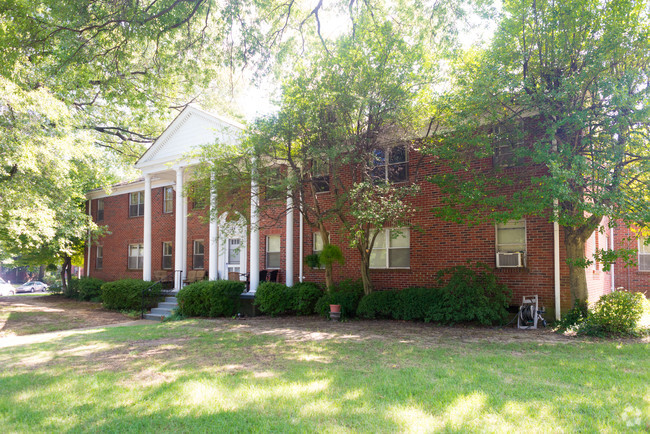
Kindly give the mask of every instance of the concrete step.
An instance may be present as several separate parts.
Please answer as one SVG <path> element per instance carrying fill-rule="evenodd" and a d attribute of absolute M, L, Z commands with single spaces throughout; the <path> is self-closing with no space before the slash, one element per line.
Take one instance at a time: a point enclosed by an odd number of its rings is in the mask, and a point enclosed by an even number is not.
<path fill-rule="evenodd" d="M 159 308 L 153 308 L 150 313 L 153 314 L 155 314 L 169 316 L 171 315 L 172 309 L 163 308 L 157 307 Z"/>
<path fill-rule="evenodd" d="M 178 303 L 174 302 L 160 302 L 158 305 L 159 308 L 172 309 L 172 310 L 178 307 Z"/>
<path fill-rule="evenodd" d="M 145 314 L 144 317 L 146 319 L 157 321 L 161 321 L 163 317 L 168 317 L 164 315 L 159 315 L 148 313 L 149 314 Z"/>
<path fill-rule="evenodd" d="M 165 298 L 165 302 L 172 302 L 177 303 L 177 298 L 174 296 L 166 296 Z"/>

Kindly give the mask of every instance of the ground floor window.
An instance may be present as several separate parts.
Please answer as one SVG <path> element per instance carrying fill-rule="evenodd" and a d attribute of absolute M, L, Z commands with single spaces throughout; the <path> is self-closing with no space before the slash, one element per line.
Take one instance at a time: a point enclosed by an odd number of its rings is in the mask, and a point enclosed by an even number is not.
<path fill-rule="evenodd" d="M 193 250 L 193 269 L 204 269 L 204 245 L 203 240 L 195 240 Z"/>
<path fill-rule="evenodd" d="M 648 238 L 640 236 L 639 239 L 639 245 L 638 250 L 639 254 L 638 263 L 638 271 L 650 271 L 650 245 L 648 245 Z"/>
<path fill-rule="evenodd" d="M 97 246 L 96 255 L 96 269 L 102 269 L 103 267 L 103 246 Z"/>
<path fill-rule="evenodd" d="M 166 269 L 167 270 L 172 269 L 172 242 L 163 242 L 162 247 L 162 269 Z"/>
<path fill-rule="evenodd" d="M 498 268 L 519 267 L 524 267 L 527 252 L 526 241 L 526 223 L 523 218 L 522 220 L 514 220 L 496 225 L 496 264 Z"/>
<path fill-rule="evenodd" d="M 410 268 L 410 230 L 407 228 L 388 228 L 379 230 L 370 257 L 370 268 Z"/>
<path fill-rule="evenodd" d="M 134 270 L 141 270 L 143 267 L 143 244 L 130 244 L 128 248 L 128 268 Z"/>
<path fill-rule="evenodd" d="M 281 246 L 280 235 L 272 235 L 266 237 L 266 269 L 280 269 L 280 248 Z"/>
<path fill-rule="evenodd" d="M 228 272 L 236 273 L 240 273 L 241 255 L 241 239 L 237 238 L 228 239 L 227 244 L 227 254 Z"/>

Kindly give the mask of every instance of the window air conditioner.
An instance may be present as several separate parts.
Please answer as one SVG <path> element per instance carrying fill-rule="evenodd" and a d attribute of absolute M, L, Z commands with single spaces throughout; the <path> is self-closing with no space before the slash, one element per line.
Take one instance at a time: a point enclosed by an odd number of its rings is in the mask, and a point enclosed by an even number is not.
<path fill-rule="evenodd" d="M 496 259 L 496 264 L 498 268 L 504 268 L 509 267 L 514 268 L 519 267 L 523 267 L 523 254 L 520 252 L 512 252 L 514 253 L 506 252 L 497 252 Z"/>

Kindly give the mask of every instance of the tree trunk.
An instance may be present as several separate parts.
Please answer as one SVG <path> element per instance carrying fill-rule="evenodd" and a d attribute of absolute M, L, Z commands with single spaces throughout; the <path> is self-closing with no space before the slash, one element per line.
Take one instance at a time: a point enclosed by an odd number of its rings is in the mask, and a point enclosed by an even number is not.
<path fill-rule="evenodd" d="M 581 231 L 570 227 L 565 227 L 565 245 L 567 260 L 569 267 L 569 281 L 573 304 L 577 302 L 584 303 L 588 302 L 588 292 L 586 275 L 585 270 L 586 259 L 585 254 L 585 247 L 586 239 L 581 233 Z"/>
<path fill-rule="evenodd" d="M 369 266 L 370 256 L 359 244 L 359 249 L 361 256 L 361 275 L 364 292 L 365 295 L 368 295 L 373 292 L 372 283 L 370 277 L 370 268 Z"/>
<path fill-rule="evenodd" d="M 331 263 L 329 264 L 325 264 L 325 280 L 326 288 L 329 293 L 333 287 L 333 268 Z M 320 235 L 323 242 L 323 248 L 329 244 L 329 236 L 324 224 L 320 223 L 318 226 Z"/>
<path fill-rule="evenodd" d="M 61 271 L 61 276 L 63 293 L 66 294 L 68 291 L 68 287 L 71 280 L 71 257 L 67 255 L 63 257 L 63 261 L 64 260 Z"/>
<path fill-rule="evenodd" d="M 40 265 L 38 273 L 38 279 L 36 280 L 43 281 L 45 272 L 45 267 L 44 265 Z"/>

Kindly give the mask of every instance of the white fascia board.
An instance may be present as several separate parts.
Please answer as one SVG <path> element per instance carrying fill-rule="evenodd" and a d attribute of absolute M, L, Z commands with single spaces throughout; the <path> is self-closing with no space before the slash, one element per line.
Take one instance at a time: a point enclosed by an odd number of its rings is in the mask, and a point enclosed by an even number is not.
<path fill-rule="evenodd" d="M 175 170 L 176 167 L 186 167 L 193 166 L 199 164 L 200 160 L 198 157 L 193 157 L 189 158 L 180 158 L 173 160 L 164 160 L 150 161 L 142 164 L 138 167 L 142 172 L 144 174 L 153 174 L 164 171 Z"/>
<path fill-rule="evenodd" d="M 112 191 L 109 195 L 105 190 L 101 189 L 92 190 L 86 193 L 86 198 L 90 200 L 127 194 L 144 190 L 144 179 L 130 183 L 112 187 Z M 152 179 L 151 188 L 157 188 L 165 186 L 173 185 L 175 181 L 163 179 Z"/>

